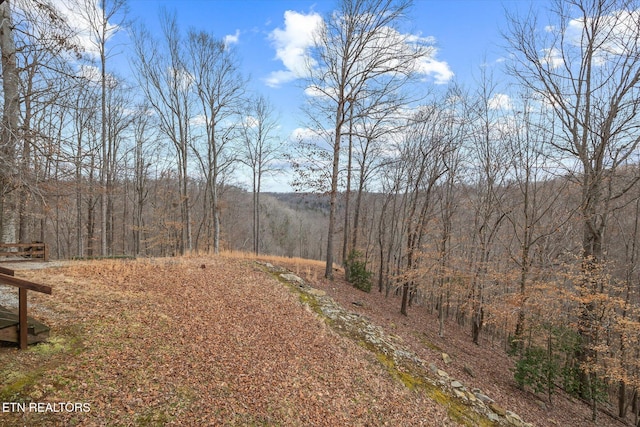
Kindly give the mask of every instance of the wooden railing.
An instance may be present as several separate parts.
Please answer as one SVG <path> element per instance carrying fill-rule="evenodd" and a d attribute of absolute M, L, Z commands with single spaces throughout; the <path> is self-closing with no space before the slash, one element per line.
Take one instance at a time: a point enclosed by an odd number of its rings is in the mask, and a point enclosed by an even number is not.
<path fill-rule="evenodd" d="M 27 291 L 31 290 L 51 295 L 52 291 L 51 287 L 35 283 L 14 277 L 15 271 L 7 268 L 0 267 L 0 284 L 12 286 L 19 288 L 19 311 L 18 315 L 19 319 L 19 346 L 22 351 L 28 347 L 28 332 L 27 309 Z"/>
<path fill-rule="evenodd" d="M 40 242 L 35 242 L 33 243 L 0 243 L 0 257 L 4 257 L 17 256 L 24 257 L 27 259 L 40 259 L 46 261 L 48 261 L 49 256 L 47 244 Z"/>

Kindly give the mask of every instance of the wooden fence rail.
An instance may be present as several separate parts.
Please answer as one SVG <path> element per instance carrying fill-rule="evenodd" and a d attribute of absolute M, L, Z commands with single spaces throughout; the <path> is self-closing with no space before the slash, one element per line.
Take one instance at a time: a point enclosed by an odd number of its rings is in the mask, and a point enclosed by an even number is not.
<path fill-rule="evenodd" d="M 0 257 L 14 257 L 19 256 L 28 259 L 37 259 L 47 261 L 49 258 L 48 247 L 45 243 L 39 242 L 35 242 L 31 243 L 0 243 Z"/>
<path fill-rule="evenodd" d="M 18 314 L 19 320 L 19 346 L 21 350 L 26 349 L 28 344 L 28 332 L 27 309 L 27 291 L 30 290 L 51 295 L 52 291 L 51 287 L 44 285 L 35 283 L 14 277 L 15 273 L 14 270 L 2 267 L 0 267 L 0 284 L 8 285 L 19 288 L 19 310 Z"/>

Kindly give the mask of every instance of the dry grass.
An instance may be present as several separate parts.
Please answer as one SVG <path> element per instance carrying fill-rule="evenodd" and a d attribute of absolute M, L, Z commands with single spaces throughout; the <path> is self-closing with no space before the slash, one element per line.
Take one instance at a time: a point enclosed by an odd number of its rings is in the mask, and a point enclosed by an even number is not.
<path fill-rule="evenodd" d="M 326 264 L 324 261 L 307 259 L 296 257 L 288 257 L 269 255 L 256 255 L 250 252 L 232 251 L 222 251 L 219 255 L 225 258 L 244 260 L 249 260 L 253 261 L 258 260 L 280 266 L 285 266 L 296 275 L 306 277 L 308 281 L 315 282 L 322 276 L 318 273 L 324 270 Z M 334 270 L 342 271 L 342 268 L 334 265 Z"/>

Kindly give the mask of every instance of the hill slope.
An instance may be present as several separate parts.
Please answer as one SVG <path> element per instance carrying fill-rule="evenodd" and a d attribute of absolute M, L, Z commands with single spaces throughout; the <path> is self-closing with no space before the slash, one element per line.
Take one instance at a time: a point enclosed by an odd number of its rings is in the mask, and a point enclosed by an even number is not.
<path fill-rule="evenodd" d="M 461 416 L 454 400 L 441 399 L 438 405 L 423 388 L 410 386 L 401 371 L 391 369 L 383 356 L 359 337 L 342 332 L 336 322 L 324 321 L 317 303 L 299 296 L 296 286 L 288 286 L 255 261 L 227 255 L 211 258 L 154 259 L 133 261 L 72 262 L 61 268 L 18 272 L 19 276 L 53 286 L 53 295 L 30 295 L 30 314 L 52 326 L 52 341 L 21 353 L 13 348 L 0 348 L 0 402 L 69 402 L 90 404 L 90 412 L 0 412 L 0 425 L 307 425 L 332 426 L 383 425 L 430 426 L 457 425 L 457 421 L 467 420 L 467 425 L 489 424 L 485 418 L 478 418 L 471 407 Z M 589 407 L 558 394 L 552 407 L 531 394 L 515 389 L 509 369 L 511 361 L 488 343 L 472 346 L 464 332 L 449 324 L 445 339 L 437 338 L 435 321 L 420 307 L 413 307 L 408 317 L 398 314 L 397 299 L 363 293 L 338 280 L 331 282 L 322 278 L 323 263 L 281 258 L 270 262 L 290 269 L 345 310 L 393 338 L 432 369 L 440 368 L 466 384 L 469 390 L 478 388 L 493 398 L 498 406 L 514 410 L 534 426 L 591 426 Z M 623 425 L 602 413 L 598 426 Z M 443 351 L 453 359 L 448 365 L 441 360 Z"/>
<path fill-rule="evenodd" d="M 0 348 L 0 402 L 77 402 L 90 404 L 90 412 L 1 413 L 2 425 L 156 425 L 169 423 L 189 425 L 448 425 L 446 411 L 419 393 L 411 392 L 391 377 L 371 352 L 337 335 L 297 299 L 296 295 L 251 262 L 224 258 L 204 259 L 91 262 L 42 271 L 20 272 L 20 276 L 52 285 L 53 296 L 30 296 L 31 313 L 52 326 L 52 342 L 21 353 L 12 348 Z"/>

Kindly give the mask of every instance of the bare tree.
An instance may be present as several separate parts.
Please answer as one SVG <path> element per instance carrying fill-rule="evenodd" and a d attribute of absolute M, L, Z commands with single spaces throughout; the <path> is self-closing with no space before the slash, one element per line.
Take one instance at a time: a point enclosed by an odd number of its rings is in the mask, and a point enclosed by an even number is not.
<path fill-rule="evenodd" d="M 74 34 L 54 8 L 48 4 L 38 1 L 27 4 L 23 1 L 18 1 L 14 4 L 17 24 L 14 29 L 17 65 L 19 72 L 19 88 L 20 120 L 19 145 L 16 159 L 18 163 L 15 170 L 15 184 L 17 188 L 18 241 L 27 242 L 34 238 L 32 227 L 35 217 L 33 210 L 35 199 L 41 196 L 39 186 L 37 170 L 49 136 L 44 130 L 48 115 L 60 108 L 60 103 L 55 100 L 64 97 L 70 86 L 68 67 L 64 58 L 77 53 L 78 49 L 71 40 Z"/>
<path fill-rule="evenodd" d="M 144 219 L 144 214 L 147 198 L 148 200 L 150 189 L 150 169 L 152 165 L 152 159 L 157 156 L 159 149 L 159 145 L 157 139 L 157 134 L 153 129 L 154 122 L 149 110 L 149 106 L 145 104 L 139 104 L 136 108 L 132 125 L 134 142 L 133 153 L 134 171 L 133 180 L 134 184 L 133 228 L 133 251 L 134 255 L 146 254 L 146 244 L 144 249 L 142 244 L 145 236 L 146 225 Z"/>
<path fill-rule="evenodd" d="M 282 143 L 274 134 L 278 127 L 277 119 L 274 114 L 274 108 L 263 95 L 248 101 L 247 114 L 243 121 L 242 131 L 244 147 L 243 154 L 241 161 L 251 169 L 252 193 L 252 210 L 253 220 L 252 224 L 253 250 L 257 256 L 260 249 L 260 196 L 263 178 L 267 175 L 279 171 L 276 161 L 281 153 Z"/>
<path fill-rule="evenodd" d="M 435 278 L 437 289 L 437 305 L 439 325 L 439 336 L 444 337 L 445 316 L 448 312 L 452 278 L 452 251 L 453 223 L 460 201 L 457 192 L 458 186 L 462 180 L 464 154 L 463 145 L 469 131 L 469 121 L 464 106 L 465 99 L 459 88 L 454 86 L 446 94 L 445 104 L 443 106 L 446 112 L 443 118 L 443 133 L 448 141 L 443 156 L 443 161 L 445 168 L 445 174 L 436 190 L 437 194 L 436 198 L 438 205 L 437 214 L 440 225 L 440 232 L 437 238 L 437 264 Z"/>
<path fill-rule="evenodd" d="M 204 151 L 194 147 L 195 151 L 206 179 L 206 190 L 209 206 L 205 207 L 206 217 L 212 219 L 212 226 L 207 229 L 213 231 L 212 244 L 214 253 L 219 253 L 220 237 L 220 216 L 219 189 L 224 176 L 234 164 L 236 156 L 230 149 L 238 129 L 238 121 L 247 82 L 240 72 L 237 54 L 222 41 L 205 32 L 192 32 L 189 35 L 188 47 L 189 57 L 187 64 L 189 74 L 193 81 L 193 90 L 198 101 L 199 108 L 197 112 L 203 120 L 205 147 Z"/>
<path fill-rule="evenodd" d="M 562 177 L 556 178 L 557 165 L 554 158 L 549 156 L 549 146 L 554 142 L 553 126 L 547 129 L 548 120 L 545 104 L 534 104 L 527 94 L 523 94 L 516 106 L 518 111 L 512 114 L 505 137 L 507 141 L 505 149 L 509 152 L 509 174 L 513 183 L 513 193 L 503 200 L 501 209 L 505 214 L 513 232 L 509 235 L 515 246 L 510 255 L 518 271 L 518 312 L 513 341 L 511 345 L 522 351 L 525 331 L 525 322 L 531 283 L 542 278 L 542 268 L 550 268 L 539 261 L 535 264 L 534 251 L 544 252 L 539 246 L 539 242 L 553 234 L 571 218 L 573 213 L 571 209 L 562 210 L 563 205 L 562 200 L 567 198 L 566 191 L 569 182 Z"/>
<path fill-rule="evenodd" d="M 358 105 L 355 112 L 350 108 L 349 128 L 348 133 L 348 152 L 347 173 L 345 197 L 345 217 L 343 251 L 343 261 L 346 279 L 349 280 L 349 266 L 344 261 L 353 250 L 358 250 L 358 242 L 359 234 L 364 230 L 360 229 L 362 201 L 366 185 L 370 182 L 374 175 L 386 162 L 391 161 L 390 156 L 385 153 L 385 147 L 391 145 L 394 139 L 399 138 L 406 125 L 403 108 L 409 102 L 407 97 L 400 93 L 386 93 L 382 91 L 363 99 L 364 105 Z M 353 207 L 353 226 L 350 225 L 351 211 L 349 202 L 353 178 L 357 179 L 356 198 Z M 366 114 L 358 114 L 363 110 Z"/>
<path fill-rule="evenodd" d="M 94 85 L 89 82 L 85 82 L 86 86 L 79 86 L 75 98 L 75 108 L 71 110 L 72 116 L 73 136 L 76 144 L 71 144 L 69 151 L 71 155 L 75 170 L 74 176 L 76 198 L 75 202 L 76 214 L 76 254 L 80 257 L 85 255 L 84 249 L 88 246 L 90 255 L 93 255 L 93 243 L 92 234 L 88 236 L 88 245 L 84 244 L 83 229 L 84 220 L 83 215 L 83 200 L 87 195 L 88 211 L 87 225 L 89 230 L 94 230 L 94 198 L 98 195 L 91 193 L 85 194 L 86 170 L 89 177 L 94 177 L 94 171 L 89 169 L 89 165 L 94 166 L 99 147 L 95 147 L 90 144 L 96 139 L 91 136 L 98 134 L 98 116 L 99 112 L 95 107 L 99 96 Z M 88 186 L 93 189 L 93 185 Z"/>
<path fill-rule="evenodd" d="M 554 146 L 560 155 L 579 165 L 579 171 L 572 178 L 581 188 L 580 210 L 582 225 L 582 267 L 584 279 L 579 286 L 584 301 L 579 330 L 583 345 L 579 357 L 583 363 L 590 359 L 591 328 L 597 304 L 590 296 L 602 291 L 605 286 L 597 272 L 605 257 L 604 238 L 611 209 L 611 202 L 628 191 L 638 178 L 634 177 L 621 186 L 608 185 L 620 166 L 632 160 L 639 142 L 638 132 L 640 111 L 638 104 L 640 73 L 640 26 L 637 21 L 638 2 L 627 0 L 556 0 L 550 10 L 552 19 L 544 32 L 537 26 L 541 23 L 535 16 L 511 17 L 509 30 L 506 37 L 513 54 L 513 61 L 510 70 L 522 85 L 551 107 L 559 127 Z M 582 380 L 584 396 L 590 395 L 592 378 L 585 368 Z"/>
<path fill-rule="evenodd" d="M 317 125 L 324 127 L 326 123 L 318 122 L 318 117 L 329 116 L 331 121 L 330 143 L 332 151 L 329 224 L 328 229 L 325 277 L 333 278 L 334 237 L 337 217 L 337 202 L 343 129 L 350 116 L 348 111 L 372 93 L 395 93 L 416 70 L 417 61 L 430 53 L 430 48 L 419 42 L 410 42 L 410 36 L 399 32 L 396 27 L 409 9 L 410 1 L 378 0 L 342 0 L 339 11 L 332 14 L 318 32 L 309 63 L 310 78 L 308 84 L 312 111 L 320 114 L 314 115 Z M 366 111 L 359 111 L 360 115 L 366 115 Z"/>
<path fill-rule="evenodd" d="M 177 173 L 179 188 L 179 200 L 181 221 L 179 247 L 181 254 L 192 251 L 191 214 L 191 207 L 188 190 L 188 159 L 191 140 L 193 105 L 192 91 L 193 79 L 189 72 L 186 55 L 186 47 L 180 35 L 175 16 L 171 15 L 165 11 L 161 15 L 162 33 L 165 44 L 162 51 L 159 44 L 144 28 L 135 33 L 134 42 L 137 56 L 134 62 L 138 72 L 139 81 L 149 103 L 158 115 L 160 131 L 171 141 L 175 149 Z"/>
<path fill-rule="evenodd" d="M 102 166 L 100 172 L 100 179 L 102 188 L 101 195 L 101 225 L 100 229 L 101 243 L 101 255 L 106 256 L 111 249 L 110 235 L 113 230 L 112 218 L 113 214 L 111 210 L 113 203 L 111 196 L 113 189 L 113 167 L 115 152 L 114 141 L 110 136 L 108 122 L 114 123 L 111 117 L 107 117 L 111 111 L 108 107 L 108 92 L 113 86 L 108 80 L 112 78 L 107 71 L 107 61 L 109 57 L 107 42 L 119 28 L 119 24 L 124 20 L 123 14 L 126 8 L 126 0 L 84 0 L 79 9 L 90 25 L 91 41 L 98 52 L 99 59 L 101 94 L 100 102 L 101 110 L 101 129 L 100 136 L 101 144 Z M 120 22 L 116 23 L 112 21 L 120 15 Z"/>
<path fill-rule="evenodd" d="M 405 218 L 406 228 L 406 272 L 407 278 L 403 284 L 402 294 L 401 313 L 407 315 L 409 300 L 415 291 L 415 281 L 411 273 L 419 267 L 418 256 L 427 227 L 434 216 L 434 196 L 436 185 L 445 174 L 447 170 L 447 166 L 444 161 L 445 154 L 449 151 L 450 136 L 447 132 L 446 119 L 447 113 L 438 105 L 423 106 L 413 119 L 405 137 L 406 141 L 401 150 L 402 161 L 410 165 L 406 179 L 406 187 L 407 213 Z"/>
<path fill-rule="evenodd" d="M 497 85 L 492 77 L 483 68 L 477 92 L 470 101 L 469 114 L 473 128 L 468 149 L 473 153 L 469 158 L 469 167 L 473 182 L 469 196 L 473 214 L 472 238 L 469 255 L 471 280 L 469 301 L 471 309 L 472 339 L 475 344 L 479 344 L 480 334 L 485 322 L 486 287 L 491 283 L 491 267 L 498 232 L 504 223 L 505 214 L 500 208 L 501 202 L 507 191 L 507 166 L 509 162 L 509 152 L 505 148 L 505 111 L 498 105 L 502 95 L 497 91 Z"/>

